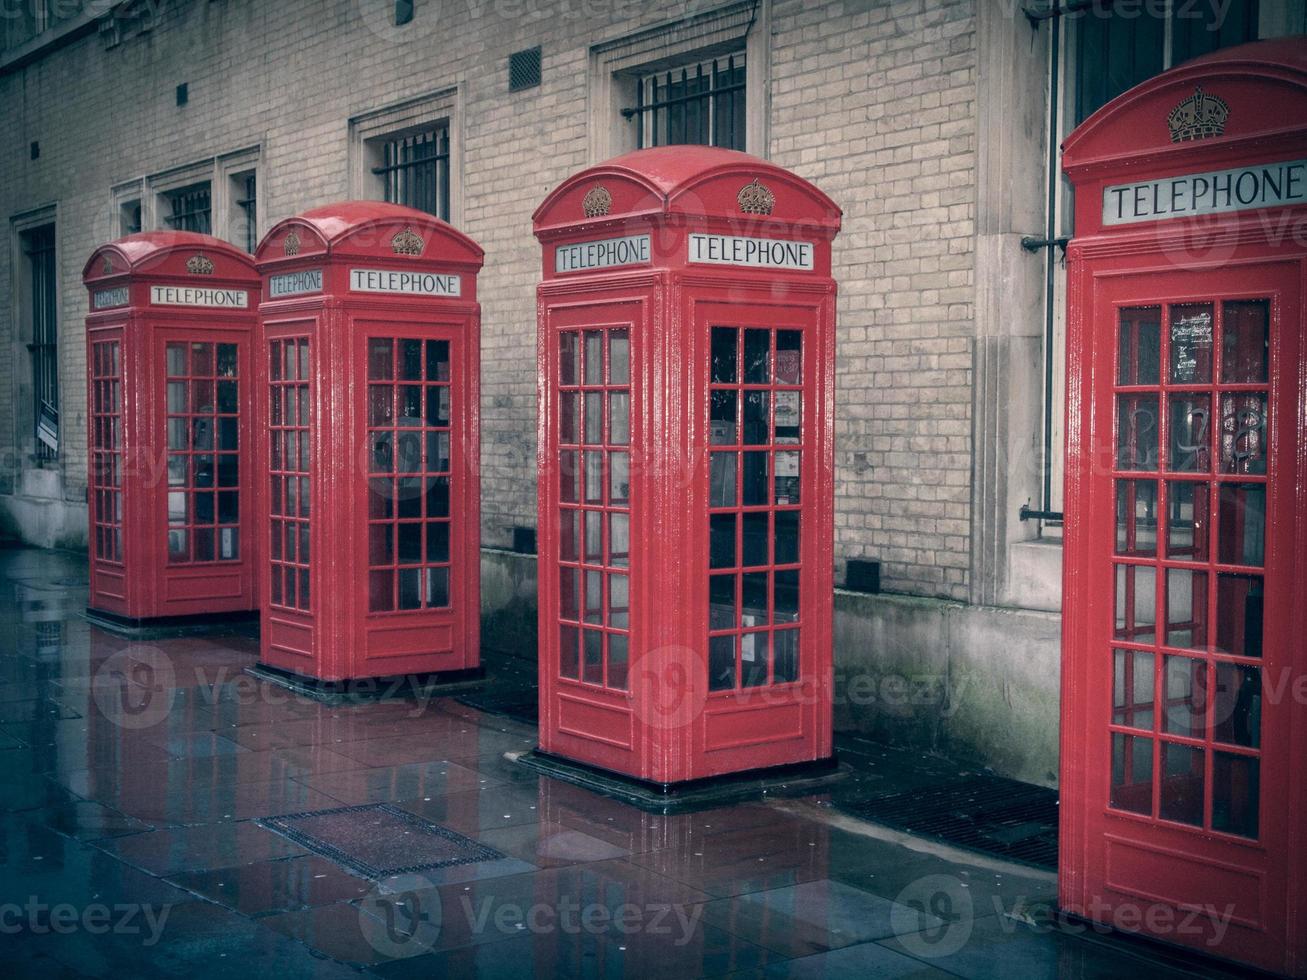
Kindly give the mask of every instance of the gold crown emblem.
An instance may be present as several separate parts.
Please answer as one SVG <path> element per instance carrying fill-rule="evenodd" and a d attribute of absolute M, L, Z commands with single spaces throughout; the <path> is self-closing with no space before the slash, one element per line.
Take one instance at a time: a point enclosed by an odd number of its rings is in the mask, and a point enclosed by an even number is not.
<path fill-rule="evenodd" d="M 407 227 L 392 238 L 391 243 L 394 252 L 401 255 L 420 256 L 424 247 L 424 240 Z"/>
<path fill-rule="evenodd" d="M 214 264 L 208 257 L 202 254 L 196 254 L 189 259 L 186 264 L 186 268 L 189 273 L 199 275 L 211 275 L 214 271 Z"/>
<path fill-rule="evenodd" d="M 752 182 L 742 187 L 737 196 L 737 201 L 741 212 L 749 214 L 759 214 L 770 215 L 774 209 L 775 197 L 771 190 L 761 183 L 755 178 Z"/>
<path fill-rule="evenodd" d="M 103 261 L 102 270 L 102 274 L 108 275 L 114 271 L 114 265 L 111 257 L 105 256 Z"/>
<path fill-rule="evenodd" d="M 1194 94 L 1178 104 L 1166 118 L 1172 142 L 1177 143 L 1223 135 L 1230 108 L 1223 99 L 1203 92 L 1201 88 L 1196 88 Z"/>
<path fill-rule="evenodd" d="M 292 229 L 286 236 L 284 240 L 284 253 L 288 256 L 294 256 L 298 254 L 300 249 L 301 241 L 297 233 Z"/>
<path fill-rule="evenodd" d="M 610 213 L 612 202 L 612 197 L 609 191 L 603 186 L 595 186 L 586 193 L 582 202 L 583 211 L 586 217 L 591 218 L 605 216 Z"/>

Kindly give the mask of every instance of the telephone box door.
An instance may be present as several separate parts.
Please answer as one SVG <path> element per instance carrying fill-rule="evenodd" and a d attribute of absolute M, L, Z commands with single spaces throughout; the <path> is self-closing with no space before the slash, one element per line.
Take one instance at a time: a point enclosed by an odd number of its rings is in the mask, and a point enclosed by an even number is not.
<path fill-rule="evenodd" d="M 1294 608 L 1297 487 L 1303 438 L 1300 266 L 1266 261 L 1213 271 L 1100 274 L 1086 281 L 1094 310 L 1087 332 L 1093 350 L 1077 356 L 1085 412 L 1072 482 L 1080 482 L 1086 555 L 1085 582 L 1067 582 L 1083 596 L 1083 615 L 1068 632 L 1070 683 L 1079 690 L 1064 722 L 1069 740 L 1083 739 L 1083 762 L 1064 791 L 1084 821 L 1063 845 L 1083 849 L 1083 872 L 1063 876 L 1064 905 L 1078 914 L 1271 968 L 1285 961 L 1287 889 L 1297 859 L 1289 836 L 1291 768 L 1302 760 L 1293 750 L 1293 700 L 1284 689 L 1302 668 L 1302 614 Z"/>

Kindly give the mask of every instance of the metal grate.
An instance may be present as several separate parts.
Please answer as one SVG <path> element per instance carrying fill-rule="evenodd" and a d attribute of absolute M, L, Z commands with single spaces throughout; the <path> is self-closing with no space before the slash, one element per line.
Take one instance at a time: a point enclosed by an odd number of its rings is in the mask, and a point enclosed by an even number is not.
<path fill-rule="evenodd" d="M 375 879 L 505 858 L 502 853 L 445 827 L 389 804 L 379 803 L 297 813 L 260 819 L 258 824 L 366 878 Z"/>
<path fill-rule="evenodd" d="M 174 230 L 211 234 L 211 191 L 209 183 L 206 181 L 170 192 L 165 195 L 170 205 L 170 215 L 165 219 L 168 227 Z"/>
<path fill-rule="evenodd" d="M 1056 868 L 1058 851 L 1058 793 L 1054 790 L 988 774 L 976 774 L 928 788 L 861 801 L 846 807 L 849 812 L 865 819 L 965 847 L 1043 867 Z"/>
<path fill-rule="evenodd" d="M 381 165 L 373 168 L 373 173 L 382 179 L 385 200 L 424 211 L 448 221 L 450 190 L 450 138 L 448 124 L 442 123 L 433 128 L 385 140 L 381 147 Z"/>
<path fill-rule="evenodd" d="M 30 341 L 27 347 L 30 353 L 33 379 L 33 414 L 36 455 L 40 458 L 53 458 L 57 455 L 59 394 L 58 387 L 57 273 L 56 260 L 55 226 L 48 225 L 24 233 L 22 237 L 30 274 Z"/>
<path fill-rule="evenodd" d="M 638 80 L 636 106 L 622 109 L 623 118 L 636 120 L 638 147 L 684 144 L 708 145 L 740 150 L 745 150 L 746 111 L 746 72 L 743 52 L 722 59 L 713 59 L 688 67 L 645 75 Z"/>
<path fill-rule="evenodd" d="M 509 91 L 514 92 L 541 85 L 542 70 L 541 47 L 538 46 L 511 54 L 509 60 Z"/>
<path fill-rule="evenodd" d="M 241 195 L 235 202 L 240 210 L 244 229 L 244 250 L 252 254 L 258 245 L 257 230 L 257 179 L 255 171 L 236 177 Z"/>

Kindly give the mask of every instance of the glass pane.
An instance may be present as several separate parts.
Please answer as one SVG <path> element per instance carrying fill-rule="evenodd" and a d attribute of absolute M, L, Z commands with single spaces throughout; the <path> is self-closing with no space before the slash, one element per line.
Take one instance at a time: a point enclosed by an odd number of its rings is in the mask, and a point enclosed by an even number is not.
<path fill-rule="evenodd" d="M 1255 748 L 1260 746 L 1260 716 L 1262 697 L 1260 678 L 1261 672 L 1259 667 L 1217 662 L 1216 667 L 1216 686 L 1213 699 L 1213 739 L 1218 742 Z"/>
<path fill-rule="evenodd" d="M 768 454 L 765 450 L 743 453 L 743 505 L 748 506 L 758 506 L 770 504 L 770 486 L 768 476 Z"/>
<path fill-rule="evenodd" d="M 775 383 L 783 385 L 798 385 L 802 383 L 802 369 L 801 350 L 802 332 L 795 330 L 779 330 L 776 336 Z"/>
<path fill-rule="evenodd" d="M 1217 614 L 1216 649 L 1231 654 L 1250 657 L 1262 657 L 1264 592 L 1262 576 L 1253 575 L 1219 574 L 1217 578 Z"/>
<path fill-rule="evenodd" d="M 777 630 L 773 635 L 774 683 L 778 684 L 796 681 L 799 676 L 799 645 L 800 631 L 797 629 Z"/>
<path fill-rule="evenodd" d="M 585 502 L 590 503 L 603 503 L 603 453 L 598 451 L 584 453 L 585 475 Z"/>
<path fill-rule="evenodd" d="M 775 541 L 774 564 L 779 565 L 797 563 L 799 559 L 799 535 L 800 515 L 799 511 L 777 511 L 774 516 L 774 529 Z"/>
<path fill-rule="evenodd" d="M 630 522 L 629 514 L 613 513 L 608 515 L 609 519 L 609 565 L 616 567 L 628 567 L 630 558 L 629 530 Z"/>
<path fill-rule="evenodd" d="M 192 343 L 192 354 L 191 373 L 195 376 L 213 376 L 214 372 L 213 351 L 213 345 L 208 343 Z"/>
<path fill-rule="evenodd" d="M 1187 397 L 1171 396 L 1170 401 L 1170 424 L 1168 469 L 1177 472 L 1209 472 L 1211 468 L 1210 441 L 1210 422 L 1211 400 L 1207 394 Z"/>
<path fill-rule="evenodd" d="M 713 691 L 731 689 L 735 687 L 736 673 L 735 652 L 736 636 L 730 635 L 709 638 L 709 689 Z"/>
<path fill-rule="evenodd" d="M 741 622 L 744 627 L 764 626 L 769 624 L 767 586 L 768 574 L 764 572 L 747 573 L 742 576 L 741 591 Z"/>
<path fill-rule="evenodd" d="M 603 565 L 602 518 L 602 512 L 595 510 L 586 510 L 584 514 L 584 552 L 586 563 L 598 565 Z"/>
<path fill-rule="evenodd" d="M 752 566 L 760 566 L 769 564 L 768 548 L 769 544 L 769 514 L 765 512 L 747 513 L 742 515 L 743 525 L 743 565 L 747 567 Z"/>
<path fill-rule="evenodd" d="M 709 630 L 734 629 L 738 624 L 738 614 L 735 585 L 738 576 L 729 574 L 710 576 L 709 615 Z"/>
<path fill-rule="evenodd" d="M 588 385 L 600 385 L 604 383 L 603 371 L 604 367 L 603 354 L 603 331 L 585 331 L 584 383 Z"/>
<path fill-rule="evenodd" d="M 1166 597 L 1167 625 L 1166 641 L 1168 645 L 1185 648 L 1206 649 L 1208 642 L 1208 572 L 1188 569 L 1170 568 L 1167 572 L 1167 593 Z"/>
<path fill-rule="evenodd" d="M 579 570 L 571 567 L 560 567 L 560 618 L 579 622 L 580 616 Z"/>
<path fill-rule="evenodd" d="M 624 393 L 611 393 L 609 397 L 609 443 L 613 445 L 625 445 L 629 443 L 630 439 L 629 395 Z"/>
<path fill-rule="evenodd" d="M 1152 730 L 1154 723 L 1154 654 L 1139 651 L 1115 650 L 1114 654 L 1112 723 L 1119 725 Z"/>
<path fill-rule="evenodd" d="M 622 452 L 614 452 L 609 454 L 610 471 L 610 492 L 609 503 L 613 505 L 625 505 L 629 503 L 630 489 L 629 454 Z"/>
<path fill-rule="evenodd" d="M 394 610 L 394 596 L 393 573 L 388 570 L 369 573 L 369 609 L 374 612 Z M 274 573 L 274 583 L 278 580 Z"/>
<path fill-rule="evenodd" d="M 560 501 L 567 503 L 579 503 L 579 487 L 578 483 L 579 469 L 579 453 L 575 451 L 564 451 L 559 454 L 560 458 L 559 470 L 560 494 Z"/>
<path fill-rule="evenodd" d="M 745 633 L 741 638 L 741 686 L 746 687 L 760 686 L 767 683 L 770 638 L 770 634 L 765 632 Z"/>
<path fill-rule="evenodd" d="M 765 391 L 749 391 L 745 393 L 744 405 L 743 442 L 747 445 L 760 445 L 769 443 L 768 399 L 769 393 Z"/>
<path fill-rule="evenodd" d="M 1134 813 L 1150 814 L 1152 810 L 1153 772 L 1153 743 L 1151 738 L 1113 732 L 1111 736 L 1112 742 L 1112 775 L 1109 807 Z"/>
<path fill-rule="evenodd" d="M 403 380 L 422 380 L 423 364 L 423 346 L 420 340 L 406 339 L 400 341 L 399 360 L 399 377 Z"/>
<path fill-rule="evenodd" d="M 800 453 L 796 451 L 776 452 L 774 461 L 775 501 L 776 505 L 796 505 L 800 503 Z"/>
<path fill-rule="evenodd" d="M 1223 335 L 1221 381 L 1225 383 L 1265 383 L 1268 379 L 1269 351 L 1269 300 L 1245 300 L 1241 301 L 1228 301 L 1223 304 Z"/>
<path fill-rule="evenodd" d="M 608 647 L 608 671 L 607 686 L 617 690 L 626 690 L 628 686 L 629 660 L 629 641 L 626 635 L 611 633 L 607 635 Z"/>
<path fill-rule="evenodd" d="M 1220 486 L 1218 522 L 1218 560 L 1222 563 L 1255 566 L 1264 564 L 1266 488 L 1261 484 L 1239 484 L 1227 483 Z"/>
<path fill-rule="evenodd" d="M 770 352 L 770 329 L 746 329 L 744 333 L 744 383 L 770 384 L 769 356 Z"/>
<path fill-rule="evenodd" d="M 1160 306 L 1123 309 L 1120 314 L 1119 329 L 1118 382 L 1123 385 L 1157 385 L 1159 378 L 1160 348 Z"/>
<path fill-rule="evenodd" d="M 733 391 L 712 391 L 711 396 L 711 409 L 710 442 L 715 445 L 732 445 L 737 443 L 736 419 L 737 415 L 737 393 Z"/>
<path fill-rule="evenodd" d="M 406 568 L 400 570 L 398 574 L 399 592 L 399 600 L 398 607 L 402 610 L 411 610 L 421 608 L 422 604 L 421 575 L 422 570 L 418 568 Z"/>
<path fill-rule="evenodd" d="M 560 559 L 564 561 L 577 561 L 579 553 L 579 543 L 578 512 L 574 510 L 560 510 L 559 541 Z"/>
<path fill-rule="evenodd" d="M 736 566 L 736 514 L 712 514 L 710 518 L 710 568 L 730 568 Z"/>
<path fill-rule="evenodd" d="M 1206 560 L 1208 556 L 1209 485 L 1205 483 L 1185 482 L 1170 482 L 1168 486 L 1167 557 L 1189 560 Z"/>
<path fill-rule="evenodd" d="M 450 570 L 446 567 L 425 569 L 427 585 L 426 606 L 433 608 L 447 607 L 450 602 L 449 579 Z"/>
<path fill-rule="evenodd" d="M 388 565 L 393 563 L 394 557 L 393 534 L 393 524 L 369 524 L 368 535 L 368 558 L 370 566 Z M 278 540 L 281 536 L 274 532 L 274 540 Z"/>
<path fill-rule="evenodd" d="M 798 569 L 789 571 L 779 571 L 775 573 L 775 592 L 773 602 L 775 623 L 798 622 L 800 590 Z"/>
<path fill-rule="evenodd" d="M 710 507 L 735 506 L 737 502 L 736 489 L 736 468 L 737 454 L 733 452 L 716 452 L 711 455 L 710 497 Z"/>
<path fill-rule="evenodd" d="M 427 445 L 426 468 L 428 472 L 448 472 L 450 468 L 450 433 L 445 431 L 427 433 Z"/>
<path fill-rule="evenodd" d="M 1201 827 L 1203 820 L 1204 784 L 1204 755 L 1203 750 L 1189 746 L 1163 742 L 1162 747 L 1159 817 L 1165 819 Z"/>
<path fill-rule="evenodd" d="M 608 626 L 620 629 L 629 629 L 629 611 L 630 607 L 629 592 L 629 576 L 618 574 L 609 574 Z"/>
<path fill-rule="evenodd" d="M 388 380 L 393 378 L 393 343 L 390 339 L 378 338 L 371 338 L 368 344 L 368 376 L 370 380 Z"/>
<path fill-rule="evenodd" d="M 167 410 L 172 413 L 186 413 L 188 409 L 188 387 L 186 381 L 167 382 Z"/>
<path fill-rule="evenodd" d="M 630 373 L 629 368 L 630 356 L 628 335 L 626 330 L 610 330 L 609 335 L 609 383 L 613 385 L 625 385 L 629 383 Z"/>
<path fill-rule="evenodd" d="M 579 679 L 579 644 L 580 640 L 578 627 L 563 625 L 560 628 L 560 676 L 573 679 Z"/>
<path fill-rule="evenodd" d="M 1227 394 L 1221 396 L 1221 470 L 1226 473 L 1253 474 L 1264 475 L 1267 471 L 1266 443 L 1267 433 L 1267 395 L 1254 393 L 1250 394 Z"/>
<path fill-rule="evenodd" d="M 441 340 L 427 340 L 426 345 L 426 378 L 430 381 L 447 381 L 450 377 L 450 365 L 449 342 Z"/>
<path fill-rule="evenodd" d="M 450 408 L 450 390 L 449 386 L 439 385 L 427 389 L 427 402 L 426 423 L 431 426 L 449 426 L 451 417 Z M 406 424 L 419 424 L 416 420 Z"/>
<path fill-rule="evenodd" d="M 1164 681 L 1163 730 L 1169 733 L 1190 737 L 1202 738 L 1204 734 L 1207 699 L 1206 661 L 1187 657 L 1167 656 L 1164 660 Z"/>
<path fill-rule="evenodd" d="M 711 354 L 712 362 L 711 381 L 715 383 L 732 384 L 737 382 L 738 329 L 729 327 L 713 327 L 711 340 L 712 350 Z"/>
<path fill-rule="evenodd" d="M 174 377 L 183 377 L 187 375 L 187 356 L 185 344 L 168 343 L 166 347 L 167 375 Z"/>
<path fill-rule="evenodd" d="M 1157 469 L 1158 457 L 1158 396 L 1154 394 L 1140 395 L 1118 395 L 1118 443 L 1117 464 L 1119 469 L 1149 471 Z"/>
<path fill-rule="evenodd" d="M 584 435 L 585 443 L 591 445 L 602 445 L 604 441 L 603 436 L 603 405 L 604 395 L 600 392 L 587 392 L 584 397 Z"/>
<path fill-rule="evenodd" d="M 560 371 L 559 380 L 561 385 L 572 386 L 579 384 L 580 374 L 580 346 L 577 333 L 572 332 L 561 333 L 559 338 L 560 348 Z"/>
<path fill-rule="evenodd" d="M 1258 835 L 1259 787 L 1259 759 L 1222 752 L 1215 752 L 1213 756 L 1213 780 L 1212 829 L 1255 839 Z"/>
<path fill-rule="evenodd" d="M 413 564 L 422 562 L 422 524 L 412 522 L 405 522 L 398 525 L 398 559 L 400 564 Z"/>
<path fill-rule="evenodd" d="M 1116 554 L 1142 556 L 1151 556 L 1157 553 L 1157 482 L 1153 480 L 1116 480 Z"/>
<path fill-rule="evenodd" d="M 1210 383 L 1212 376 L 1213 322 L 1213 306 L 1209 303 L 1170 307 L 1170 381 L 1174 384 L 1203 384 Z"/>
<path fill-rule="evenodd" d="M 598 625 L 603 623 L 603 596 L 602 573 L 598 571 L 588 570 L 584 572 L 585 580 L 585 622 Z"/>
<path fill-rule="evenodd" d="M 798 444 L 801 440 L 801 393 L 796 391 L 781 391 L 775 393 L 775 442 L 781 444 Z"/>
<path fill-rule="evenodd" d="M 603 683 L 603 633 L 596 630 L 583 630 L 583 673 L 582 680 L 588 683 L 599 684 Z"/>
<path fill-rule="evenodd" d="M 1155 587 L 1156 569 L 1152 566 L 1116 565 L 1115 626 L 1116 638 L 1136 642 L 1152 642 L 1155 630 Z"/>

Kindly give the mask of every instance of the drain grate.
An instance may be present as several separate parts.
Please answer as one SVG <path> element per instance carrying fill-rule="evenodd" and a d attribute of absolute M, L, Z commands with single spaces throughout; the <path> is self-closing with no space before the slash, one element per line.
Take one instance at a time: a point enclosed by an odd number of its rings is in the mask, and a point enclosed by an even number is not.
<path fill-rule="evenodd" d="M 367 878 L 376 879 L 504 858 L 502 853 L 447 828 L 389 804 L 379 803 L 297 813 L 260 819 L 258 824 Z"/>
<path fill-rule="evenodd" d="M 1054 790 L 988 774 L 976 774 L 923 789 L 859 801 L 843 807 L 857 816 L 910 832 L 1046 868 L 1057 868 L 1058 793 Z"/>

